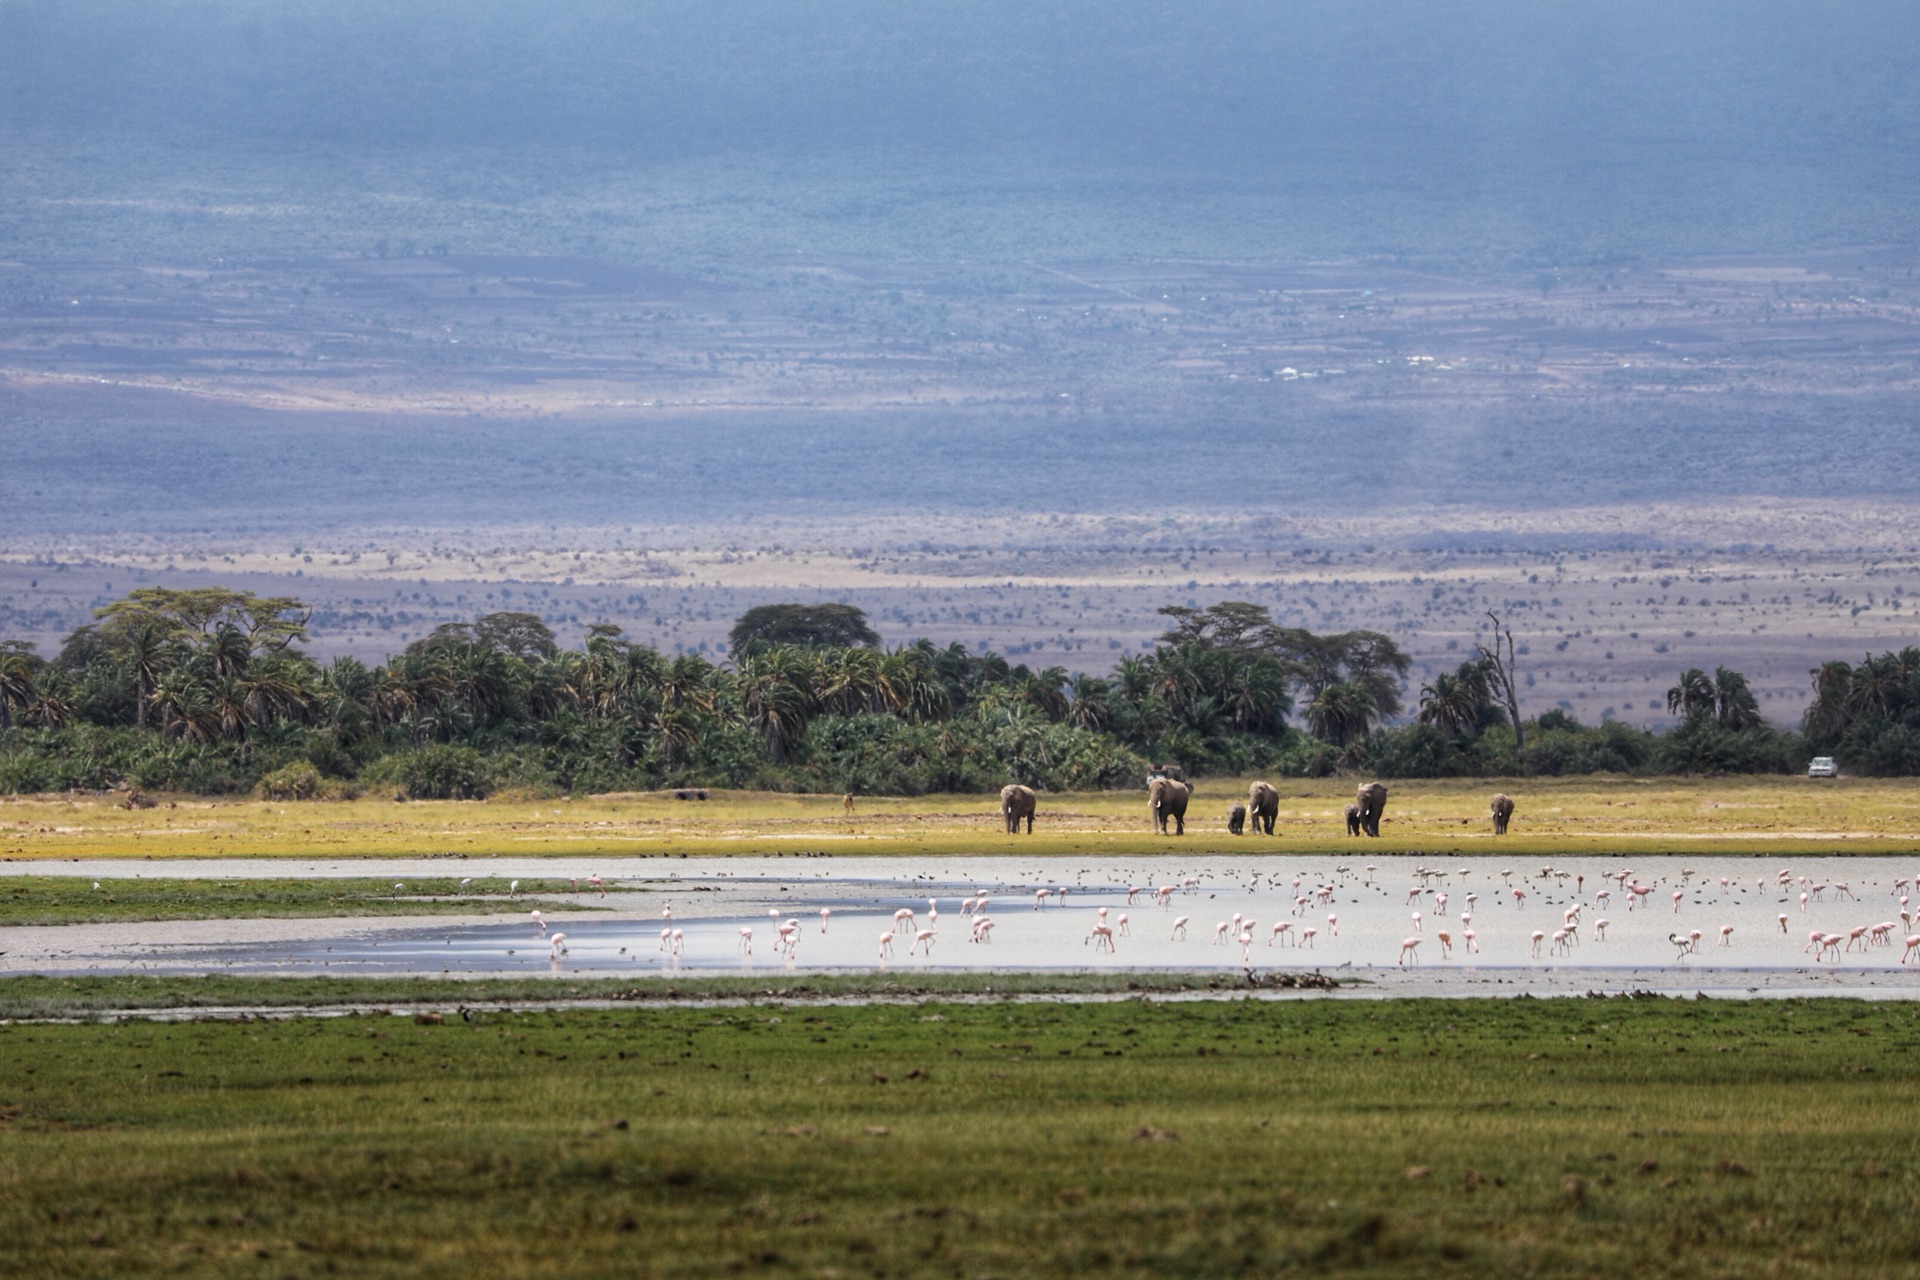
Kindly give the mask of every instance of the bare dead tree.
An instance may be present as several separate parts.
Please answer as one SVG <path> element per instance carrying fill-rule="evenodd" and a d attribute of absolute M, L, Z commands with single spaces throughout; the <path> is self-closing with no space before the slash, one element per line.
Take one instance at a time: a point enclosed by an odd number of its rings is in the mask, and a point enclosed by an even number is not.
<path fill-rule="evenodd" d="M 1476 648 L 1489 672 L 1489 682 L 1494 692 L 1503 702 L 1515 734 L 1517 752 L 1523 755 L 1525 748 L 1524 733 L 1517 701 L 1515 670 L 1515 649 L 1510 630 L 1504 628 L 1499 617 L 1490 610 L 1486 613 L 1492 623 L 1493 641 L 1491 648 L 1484 644 L 1476 644 Z"/>

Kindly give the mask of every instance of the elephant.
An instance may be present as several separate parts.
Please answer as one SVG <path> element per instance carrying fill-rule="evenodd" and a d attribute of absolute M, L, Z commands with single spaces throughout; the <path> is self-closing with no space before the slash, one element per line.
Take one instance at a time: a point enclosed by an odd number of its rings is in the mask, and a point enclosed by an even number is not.
<path fill-rule="evenodd" d="M 1490 807 L 1495 835 L 1505 835 L 1515 807 L 1512 799 L 1504 793 L 1499 793 L 1493 796 Z"/>
<path fill-rule="evenodd" d="M 1360 811 L 1358 816 L 1360 825 L 1368 836 L 1378 838 L 1379 826 L 1388 792 L 1383 784 L 1376 781 L 1359 787 L 1356 796 L 1356 802 Z"/>
<path fill-rule="evenodd" d="M 1351 804 L 1345 808 L 1345 817 L 1348 835 L 1352 837 L 1358 837 L 1361 833 L 1361 810 L 1359 804 Z"/>
<path fill-rule="evenodd" d="M 1228 811 L 1228 830 L 1230 834 L 1237 836 L 1244 833 L 1247 814 L 1246 806 L 1235 802 Z"/>
<path fill-rule="evenodd" d="M 1001 809 L 1008 834 L 1018 834 L 1021 819 L 1025 818 L 1027 834 L 1031 834 L 1036 807 L 1036 793 L 1029 787 L 1017 783 L 1004 786 L 1001 792 Z"/>
<path fill-rule="evenodd" d="M 1175 825 L 1174 835 L 1184 835 L 1184 816 L 1190 796 L 1190 790 L 1185 783 L 1165 778 L 1158 778 L 1149 787 L 1149 795 L 1156 833 L 1166 834 L 1168 819 L 1172 819 Z"/>
<path fill-rule="evenodd" d="M 1274 787 L 1263 781 L 1255 781 L 1249 787 L 1247 809 L 1252 822 L 1254 833 L 1272 835 L 1277 814 L 1279 795 Z"/>

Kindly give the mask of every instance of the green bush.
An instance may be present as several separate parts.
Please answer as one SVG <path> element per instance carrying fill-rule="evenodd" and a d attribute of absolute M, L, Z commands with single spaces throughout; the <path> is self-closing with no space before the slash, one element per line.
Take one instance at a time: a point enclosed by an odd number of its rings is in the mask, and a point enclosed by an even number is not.
<path fill-rule="evenodd" d="M 392 785 L 404 798 L 415 800 L 482 799 L 490 792 L 494 779 L 487 757 L 473 748 L 447 744 L 437 744 L 392 754 L 382 758 L 364 774 L 368 782 L 380 786 Z"/>
<path fill-rule="evenodd" d="M 301 760 L 262 775 L 255 791 L 261 798 L 269 800 L 312 800 L 321 794 L 325 780 L 319 769 L 309 761 Z"/>

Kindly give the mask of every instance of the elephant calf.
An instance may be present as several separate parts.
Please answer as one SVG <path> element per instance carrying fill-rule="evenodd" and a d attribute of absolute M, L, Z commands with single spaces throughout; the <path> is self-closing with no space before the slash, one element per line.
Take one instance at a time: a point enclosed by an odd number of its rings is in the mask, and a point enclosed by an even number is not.
<path fill-rule="evenodd" d="M 1230 808 L 1228 814 L 1228 829 L 1230 834 L 1238 836 L 1244 833 L 1247 813 L 1246 806 L 1235 802 Z"/>
<path fill-rule="evenodd" d="M 1345 808 L 1345 818 L 1347 826 L 1347 832 L 1349 836 L 1356 837 L 1361 834 L 1361 810 L 1359 804 L 1351 804 Z"/>

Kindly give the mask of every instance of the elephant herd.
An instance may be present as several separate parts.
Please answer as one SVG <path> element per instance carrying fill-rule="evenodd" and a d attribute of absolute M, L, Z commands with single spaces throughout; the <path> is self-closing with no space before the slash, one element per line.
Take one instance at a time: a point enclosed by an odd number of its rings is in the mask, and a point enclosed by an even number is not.
<path fill-rule="evenodd" d="M 1162 834 L 1184 835 L 1184 821 L 1193 790 L 1185 781 L 1157 774 L 1149 780 L 1148 795 L 1155 833 Z M 1279 806 L 1279 792 L 1265 780 L 1251 783 L 1246 802 L 1233 804 L 1228 811 L 1228 833 L 1235 835 L 1247 833 L 1273 835 Z M 1345 809 L 1348 835 L 1378 837 L 1388 791 L 1377 780 L 1358 787 L 1355 802 Z M 1038 800 L 1034 789 L 1014 783 L 1001 790 L 1001 811 L 1008 834 L 1017 834 L 1024 819 L 1026 833 L 1031 835 Z M 1505 835 L 1516 807 L 1512 799 L 1502 792 L 1491 799 L 1490 812 L 1495 835 Z"/>

